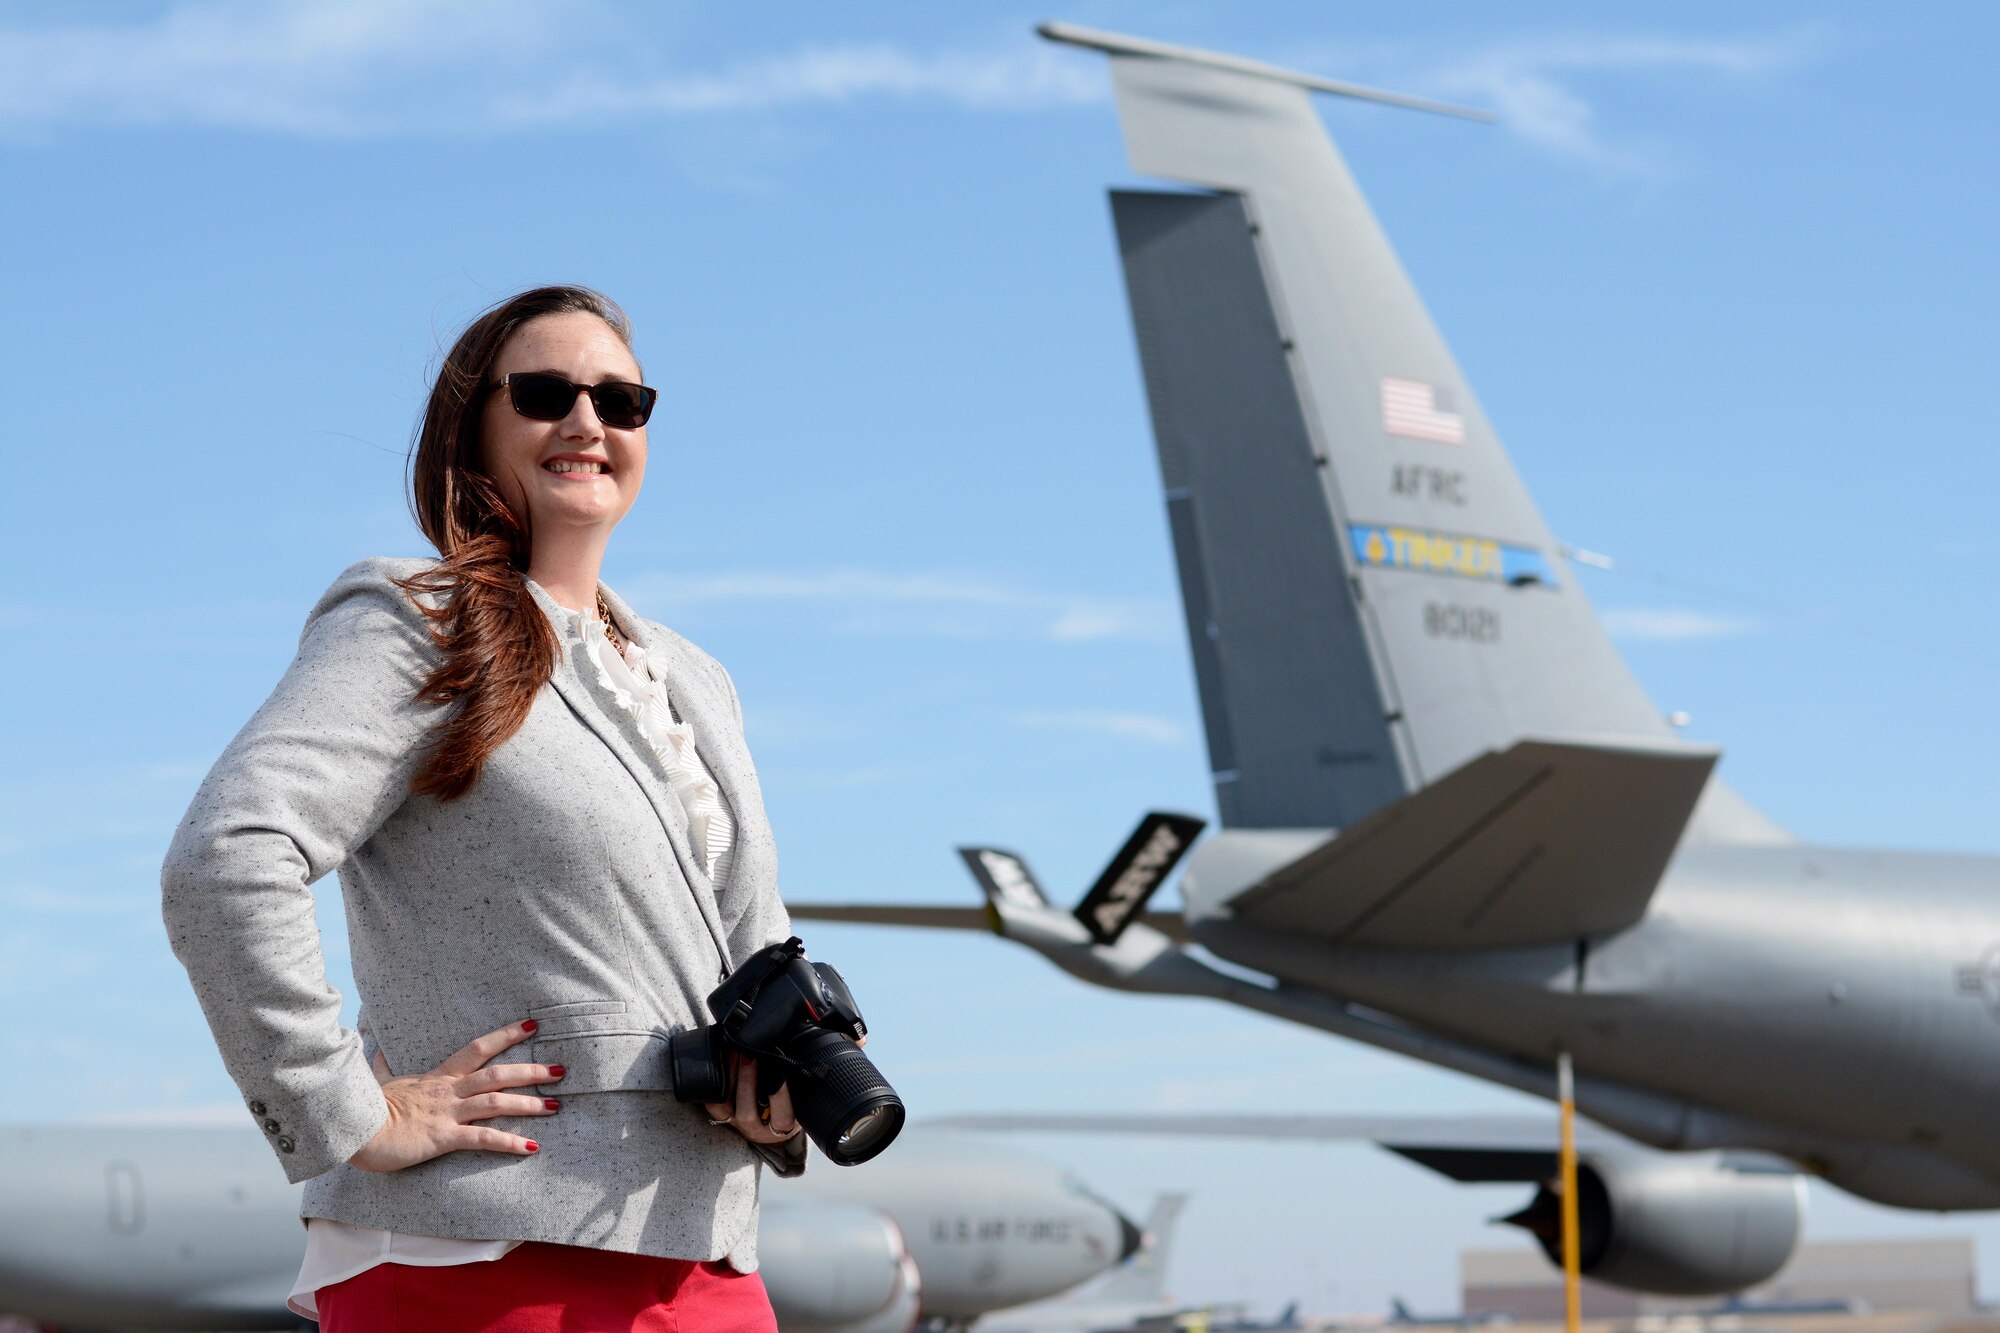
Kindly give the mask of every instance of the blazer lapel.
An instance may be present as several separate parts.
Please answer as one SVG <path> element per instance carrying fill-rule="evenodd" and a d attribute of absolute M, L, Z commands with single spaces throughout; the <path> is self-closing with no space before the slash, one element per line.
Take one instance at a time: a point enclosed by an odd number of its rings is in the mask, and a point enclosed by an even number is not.
<path fill-rule="evenodd" d="M 745 863 L 754 855 L 756 840 L 750 836 L 754 811 L 761 809 L 761 797 L 752 790 L 755 779 L 747 747 L 727 698 L 715 687 L 708 674 L 698 669 L 672 636 L 652 635 L 644 621 L 609 588 L 603 588 L 608 605 L 642 647 L 665 664 L 668 695 L 682 720 L 690 725 L 697 750 L 722 792 L 736 826 L 737 842 L 727 883 L 714 885 L 721 920 L 725 931 L 733 930 L 748 904 L 740 887 L 754 881 Z"/>
<path fill-rule="evenodd" d="M 531 580 L 526 586 L 555 626 L 562 650 L 551 674 L 551 683 L 574 713 L 595 733 L 630 773 L 655 811 L 684 878 L 720 955 L 725 974 L 733 969 L 722 912 L 700 857 L 694 853 L 685 814 L 678 799 L 643 751 L 646 743 L 631 718 L 602 706 L 581 673 L 596 671 L 580 639 L 568 628 L 571 614 Z M 621 614 L 627 624 L 632 617 Z"/>

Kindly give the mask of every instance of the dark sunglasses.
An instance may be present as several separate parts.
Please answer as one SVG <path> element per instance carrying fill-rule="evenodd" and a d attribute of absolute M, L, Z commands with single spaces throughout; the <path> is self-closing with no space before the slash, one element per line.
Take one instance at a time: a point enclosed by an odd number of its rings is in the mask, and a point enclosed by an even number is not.
<path fill-rule="evenodd" d="M 588 392 L 599 420 L 606 426 L 631 430 L 646 424 L 658 396 L 657 389 L 631 382 L 610 380 L 593 385 L 580 385 L 552 372 L 527 372 L 507 374 L 489 388 L 506 388 L 514 410 L 525 418 L 541 421 L 560 421 L 569 415 L 579 394 Z"/>

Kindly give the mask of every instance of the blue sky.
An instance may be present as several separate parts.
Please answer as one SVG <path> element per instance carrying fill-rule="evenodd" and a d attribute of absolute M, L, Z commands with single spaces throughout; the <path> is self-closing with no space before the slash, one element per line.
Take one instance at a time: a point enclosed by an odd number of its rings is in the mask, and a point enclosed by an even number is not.
<path fill-rule="evenodd" d="M 1051 887 L 1078 892 L 1144 808 L 1212 809 L 1150 440 L 1103 192 L 1129 182 L 1101 58 L 1035 40 L 1031 24 L 1053 16 L 1496 108 L 1498 128 L 1328 101 L 1328 123 L 1558 536 L 1617 558 L 1587 586 L 1652 697 L 1720 744 L 1734 785 L 1801 836 L 1834 842 L 1998 852 L 1992 498 L 2000 483 L 1987 391 L 1996 357 L 1994 14 L 1982 5 L 1230 5 L 1082 0 L 1063 12 L 998 5 L 225 4 L 0 4 L 0 371 L 13 402 L 0 672 L 14 705 L 0 768 L 0 1058 L 27 1074 L 14 1119 L 241 1115 L 157 917 L 157 863 L 196 782 L 282 671 L 317 592 L 356 557 L 423 552 L 401 497 L 401 460 L 433 357 L 470 315 L 506 292 L 549 280 L 592 282 L 631 310 L 649 381 L 662 386 L 646 494 L 612 543 L 606 579 L 721 657 L 738 679 L 793 898 L 971 901 L 951 847 L 970 840 L 1023 848 Z M 811 943 L 853 979 L 913 1107 L 1475 1110 L 1519 1105 L 1483 1085 L 1244 1015 L 1089 991 L 995 940 L 817 927 Z M 1139 1213 L 1155 1188 L 1193 1188 L 1177 1285 L 1185 1295 L 1349 1309 L 1452 1304 L 1460 1246 L 1522 1243 L 1483 1223 L 1518 1192 L 1457 1189 L 1363 1147 L 1312 1150 L 1048 1140 L 1039 1144 Z M 1813 1234 L 1978 1233 L 2000 1293 L 2000 1224 L 1888 1214 L 1815 1187 Z M 346 986 L 336 891 L 325 882 L 328 958 Z"/>

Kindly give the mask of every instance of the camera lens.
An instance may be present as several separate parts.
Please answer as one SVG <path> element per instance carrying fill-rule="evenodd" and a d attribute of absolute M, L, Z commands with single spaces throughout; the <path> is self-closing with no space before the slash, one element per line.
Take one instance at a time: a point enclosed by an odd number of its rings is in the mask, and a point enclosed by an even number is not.
<path fill-rule="evenodd" d="M 878 1105 L 866 1111 L 839 1134 L 837 1141 L 843 1151 L 851 1155 L 853 1160 L 864 1160 L 885 1146 L 900 1128 L 902 1113 L 901 1106 Z"/>
<path fill-rule="evenodd" d="M 730 1099 L 730 1085 L 726 1051 L 712 1027 L 702 1027 L 672 1034 L 669 1039 L 667 1056 L 676 1099 L 686 1103 L 719 1103 Z"/>
<path fill-rule="evenodd" d="M 851 1039 L 825 1029 L 817 1029 L 787 1053 L 796 1066 L 787 1081 L 797 1118 L 808 1135 L 828 1158 L 839 1165 L 853 1165 L 868 1160 L 889 1146 L 902 1128 L 906 1110 L 892 1087 Z"/>

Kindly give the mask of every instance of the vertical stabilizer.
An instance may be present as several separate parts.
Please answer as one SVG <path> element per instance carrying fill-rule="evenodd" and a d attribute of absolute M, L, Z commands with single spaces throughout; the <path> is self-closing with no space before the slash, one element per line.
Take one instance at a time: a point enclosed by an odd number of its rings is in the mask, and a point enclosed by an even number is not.
<path fill-rule="evenodd" d="M 1385 699 L 1348 583 L 1337 524 L 1322 495 L 1309 429 L 1296 394 L 1241 199 L 1230 195 L 1180 195 L 1118 191 L 1111 196 L 1146 380 L 1219 812 L 1225 827 L 1344 827 L 1406 793 L 1405 778 L 1387 720 L 1394 706 Z"/>
<path fill-rule="evenodd" d="M 1143 1227 L 1144 1240 L 1139 1250 L 1089 1295 L 1091 1305 L 1151 1305 L 1167 1302 L 1166 1271 L 1176 1224 L 1188 1197 L 1185 1193 L 1166 1193 L 1159 1195 Z"/>
<path fill-rule="evenodd" d="M 1113 205 L 1159 452 L 1222 821 L 1233 828 L 1341 827 L 1522 736 L 1663 739 L 1672 732 L 1620 659 L 1316 113 L 1309 80 L 1195 52 L 1179 57 L 1098 34 L 1090 44 L 1109 51 L 1122 124 L 1135 170 L 1204 187 L 1210 194 L 1114 192 Z M 1783 833 L 1724 789 L 1712 786 L 1691 826 L 1695 837 L 1733 841 L 1783 840 Z"/>

